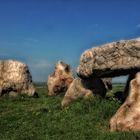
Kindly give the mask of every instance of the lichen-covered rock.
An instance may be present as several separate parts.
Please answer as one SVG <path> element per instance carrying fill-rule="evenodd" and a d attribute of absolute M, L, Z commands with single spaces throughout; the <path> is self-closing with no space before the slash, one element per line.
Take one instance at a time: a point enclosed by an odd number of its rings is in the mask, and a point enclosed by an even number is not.
<path fill-rule="evenodd" d="M 111 43 L 103 45 L 98 47 L 92 48 L 84 52 L 81 56 L 80 60 L 80 64 L 78 68 L 77 69 L 77 73 L 80 77 L 87 78 L 92 76 L 101 77 L 113 77 L 122 75 L 126 75 L 130 73 L 132 71 L 130 70 L 135 70 L 140 71 L 140 61 L 139 63 L 140 57 L 140 38 L 136 38 L 138 39 L 128 40 L 123 40 L 116 42 Z"/>
<path fill-rule="evenodd" d="M 48 87 L 48 95 L 51 96 L 60 94 L 66 91 L 73 80 L 73 76 L 70 68 L 70 65 L 63 63 L 65 62 L 60 61 L 56 64 L 55 71 L 54 70 L 53 74 L 49 75 L 48 78 L 48 83 L 47 81 Z"/>
<path fill-rule="evenodd" d="M 61 104 L 63 106 L 61 107 L 66 107 L 68 106 L 74 101 L 78 99 L 83 97 L 86 98 L 92 96 L 93 96 L 92 91 L 86 88 L 85 87 L 81 80 L 82 79 L 74 79 L 72 83 L 71 82 L 70 86 L 67 91 Z"/>
<path fill-rule="evenodd" d="M 98 94 L 103 97 L 105 96 L 107 89 L 111 89 L 112 85 L 111 87 L 112 82 L 111 84 L 111 78 L 109 79 L 105 79 L 103 80 L 99 78 L 97 78 L 93 77 L 95 78 L 85 79 L 79 79 L 81 78 L 74 79 L 67 91 L 61 104 L 63 106 L 61 107 L 66 107 L 72 103 L 74 101 L 80 98 L 85 98 L 93 96 L 94 94 Z"/>
<path fill-rule="evenodd" d="M 129 94 L 126 100 L 123 104 L 118 110 L 115 115 L 111 118 L 110 123 L 110 127 L 111 131 L 140 131 L 140 72 L 138 72 L 133 80 L 132 81 L 131 79 L 130 86 Z"/>
<path fill-rule="evenodd" d="M 77 69 L 77 75 L 83 79 L 89 79 L 92 77 L 104 78 L 107 77 L 112 77 L 124 75 L 129 75 L 124 92 L 122 96 L 124 103 L 117 112 L 112 118 L 110 122 L 111 131 L 140 131 L 140 38 L 136 38 L 138 39 L 126 40 L 122 40 L 120 41 L 107 44 L 94 48 L 92 48 L 88 50 L 83 53 L 80 59 L 80 64 Z M 136 74 L 136 79 L 135 77 Z"/>
<path fill-rule="evenodd" d="M 13 95 L 22 94 L 26 94 L 30 96 L 33 96 L 35 93 L 35 88 L 32 82 L 32 78 L 28 68 L 25 64 L 18 61 L 8 60 L 3 60 L 5 61 L 0 61 L 0 95 L 8 94 Z"/>

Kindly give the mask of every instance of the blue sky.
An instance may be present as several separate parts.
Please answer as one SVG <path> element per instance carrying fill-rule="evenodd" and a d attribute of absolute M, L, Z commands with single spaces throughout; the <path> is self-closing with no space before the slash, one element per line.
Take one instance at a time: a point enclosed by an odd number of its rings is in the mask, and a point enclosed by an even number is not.
<path fill-rule="evenodd" d="M 59 60 L 62 60 L 71 65 L 74 71 L 79 63 L 79 59 L 82 52 L 87 49 L 92 47 L 116 40 L 134 38 L 140 36 L 140 0 L 0 0 L 0 59 L 16 59 L 27 63 L 29 67 L 33 77 L 33 81 L 46 81 L 49 73 L 51 73 L 54 68 L 55 63 Z"/>

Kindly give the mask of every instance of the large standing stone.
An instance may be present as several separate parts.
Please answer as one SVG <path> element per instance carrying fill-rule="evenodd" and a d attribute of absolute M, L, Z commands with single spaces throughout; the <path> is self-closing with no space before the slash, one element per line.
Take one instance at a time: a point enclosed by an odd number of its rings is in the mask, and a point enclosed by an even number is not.
<path fill-rule="evenodd" d="M 9 94 L 15 94 L 13 95 L 22 94 L 26 94 L 30 96 L 33 96 L 35 93 L 35 88 L 32 82 L 32 78 L 28 68 L 25 64 L 18 61 L 9 60 L 5 61 L 7 60 L 3 61 L 0 61 L 0 95 Z"/>
<path fill-rule="evenodd" d="M 115 115 L 111 118 L 110 123 L 111 132 L 112 131 L 140 131 L 140 73 L 139 71 L 136 75 L 135 79 L 131 80 L 130 85 L 129 94 L 126 100 L 123 105 L 119 108 Z"/>
<path fill-rule="evenodd" d="M 63 100 L 62 101 L 61 105 L 63 106 L 61 107 L 66 107 L 68 106 L 74 101 L 78 99 L 83 97 L 86 98 L 92 96 L 93 96 L 93 94 L 92 90 L 86 88 L 84 84 L 83 84 L 81 79 L 77 78 L 79 79 L 74 79 L 72 83 L 71 82 L 70 86 L 67 91 L 65 95 Z"/>
<path fill-rule="evenodd" d="M 102 79 L 95 77 L 97 78 L 93 77 L 95 78 L 85 79 L 84 80 L 79 78 L 73 80 L 73 81 L 70 85 L 65 95 L 63 100 L 62 101 L 61 105 L 63 106 L 61 107 L 66 107 L 68 106 L 74 101 L 80 98 L 85 98 L 90 97 L 94 95 L 98 94 L 103 97 L 105 96 L 107 90 L 112 88 L 111 78 Z"/>
<path fill-rule="evenodd" d="M 60 61 L 56 64 L 55 68 L 55 72 L 54 70 L 53 74 L 49 75 L 48 78 L 48 83 L 47 81 L 48 87 L 48 95 L 51 96 L 60 94 L 66 91 L 73 80 L 73 76 L 70 68 L 70 65 L 63 63 L 65 62 Z"/>
<path fill-rule="evenodd" d="M 92 77 L 90 76 L 103 77 L 113 77 L 117 76 L 130 74 L 132 70 L 136 70 L 139 71 L 140 69 L 140 38 L 136 39 L 130 40 L 124 40 L 107 44 L 94 48 L 92 48 L 84 52 L 81 56 L 80 60 L 80 64 L 78 68 L 77 69 L 77 73 L 80 77 L 85 78 Z"/>

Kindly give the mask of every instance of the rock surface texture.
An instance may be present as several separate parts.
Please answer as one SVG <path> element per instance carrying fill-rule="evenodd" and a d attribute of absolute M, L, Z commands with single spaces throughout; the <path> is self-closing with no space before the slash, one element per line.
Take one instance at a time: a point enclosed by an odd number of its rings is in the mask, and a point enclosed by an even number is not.
<path fill-rule="evenodd" d="M 59 61 L 56 65 L 55 69 L 53 73 L 54 74 L 49 75 L 48 78 L 48 83 L 47 81 L 48 87 L 48 95 L 51 96 L 60 94 L 66 91 L 73 80 L 73 76 L 70 68 L 70 65 L 63 63 L 65 62 Z"/>
<path fill-rule="evenodd" d="M 86 98 L 92 96 L 93 96 L 92 90 L 87 89 L 84 84 L 83 84 L 81 79 L 77 78 L 78 79 L 74 79 L 72 83 L 71 83 L 69 88 L 68 89 L 65 95 L 63 100 L 62 101 L 61 105 L 63 106 L 61 107 L 66 107 L 68 106 L 74 101 L 78 99 L 83 97 Z"/>
<path fill-rule="evenodd" d="M 138 39 L 128 40 L 124 40 L 107 44 L 94 48 L 92 48 L 84 52 L 81 56 L 80 60 L 80 64 L 78 68 L 77 69 L 77 74 L 82 78 L 87 78 L 92 76 L 101 77 L 112 77 L 117 76 L 131 74 L 129 73 L 133 70 L 138 71 L 140 70 L 140 38 L 136 38 Z"/>
<path fill-rule="evenodd" d="M 123 105 L 119 108 L 115 115 L 111 118 L 110 123 L 110 127 L 111 131 L 140 131 L 140 73 L 139 71 L 136 75 L 136 76 L 130 83 L 129 94 L 126 100 Z"/>
<path fill-rule="evenodd" d="M 110 125 L 111 131 L 140 131 L 140 38 L 129 40 L 124 40 L 107 44 L 94 48 L 92 48 L 88 50 L 83 53 L 80 59 L 80 64 L 78 68 L 77 69 L 77 74 L 83 79 L 90 79 L 91 77 L 95 78 L 96 77 L 101 78 L 110 77 L 114 77 L 124 75 L 129 75 L 123 95 L 124 97 L 123 96 L 124 103 L 117 112 L 111 119 L 110 121 Z"/>
<path fill-rule="evenodd" d="M 99 95 L 104 97 L 108 88 L 109 90 L 112 86 L 111 78 L 105 79 L 96 78 L 84 79 L 85 80 L 79 78 L 75 79 L 73 81 L 70 85 L 67 91 L 61 104 L 63 108 L 68 106 L 74 101 L 80 98 L 87 98 L 92 96 L 96 94 L 100 94 Z"/>
<path fill-rule="evenodd" d="M 5 94 L 13 95 L 22 94 L 26 94 L 30 96 L 33 96 L 35 93 L 35 88 L 32 82 L 32 78 L 28 68 L 27 65 L 24 64 L 18 61 L 8 60 L 4 60 L 6 61 L 0 61 L 0 96 L 4 95 Z"/>

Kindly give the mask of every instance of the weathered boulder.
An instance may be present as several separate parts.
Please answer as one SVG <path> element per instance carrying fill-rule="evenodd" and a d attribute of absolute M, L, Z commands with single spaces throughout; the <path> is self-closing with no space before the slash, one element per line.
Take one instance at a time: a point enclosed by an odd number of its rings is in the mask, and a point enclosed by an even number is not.
<path fill-rule="evenodd" d="M 107 89 L 111 89 L 112 85 L 111 80 L 111 78 L 102 79 L 95 77 L 97 78 L 93 77 L 95 78 L 85 79 L 84 80 L 79 78 L 73 80 L 73 81 L 67 91 L 61 104 L 63 106 L 61 107 L 66 107 L 72 103 L 74 101 L 80 98 L 85 98 L 90 97 L 94 95 L 99 94 L 99 95 L 104 97 L 106 93 Z"/>
<path fill-rule="evenodd" d="M 35 88 L 32 82 L 32 78 L 28 68 L 25 64 L 18 61 L 8 60 L 4 60 L 6 61 L 0 61 L 0 96 L 4 95 L 5 94 L 13 95 L 22 94 L 26 94 L 30 96 L 33 96 L 35 93 Z"/>
<path fill-rule="evenodd" d="M 110 123 L 110 127 L 111 131 L 140 131 L 140 73 L 139 71 L 136 75 L 135 79 L 131 80 L 129 90 L 129 94 L 126 100 L 123 104 L 118 110 L 115 115 L 111 118 Z"/>
<path fill-rule="evenodd" d="M 74 101 L 78 99 L 83 97 L 86 98 L 90 96 L 93 96 L 92 91 L 86 88 L 85 88 L 84 84 L 83 84 L 81 79 L 74 79 L 72 83 L 71 82 L 70 86 L 67 91 L 65 95 L 63 100 L 62 101 L 61 105 L 63 106 L 61 107 L 66 107 L 68 106 Z"/>
<path fill-rule="evenodd" d="M 124 40 L 107 44 L 94 48 L 92 48 L 84 52 L 81 56 L 80 60 L 80 64 L 78 68 L 77 69 L 77 74 L 82 78 L 87 78 L 92 76 L 101 77 L 113 77 L 122 75 L 126 75 L 130 74 L 132 70 L 139 71 L 140 71 L 140 61 L 139 63 L 140 57 L 140 38 L 136 38 L 138 39 L 128 40 Z"/>
<path fill-rule="evenodd" d="M 49 90 L 48 95 L 51 96 L 61 94 L 61 93 L 66 91 L 73 80 L 73 76 L 70 68 L 70 65 L 63 63 L 65 62 L 59 61 L 56 65 L 53 74 L 49 75 L 48 78 L 48 83 L 47 81 L 48 87 L 48 92 Z"/>

